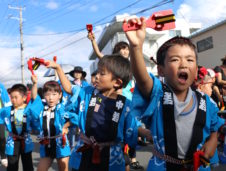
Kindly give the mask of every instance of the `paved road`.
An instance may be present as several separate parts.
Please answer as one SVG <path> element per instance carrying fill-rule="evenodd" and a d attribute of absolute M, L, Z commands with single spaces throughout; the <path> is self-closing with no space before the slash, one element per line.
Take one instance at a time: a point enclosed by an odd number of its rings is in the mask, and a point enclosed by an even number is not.
<path fill-rule="evenodd" d="M 140 163 L 145 169 L 146 170 L 149 159 L 151 157 L 152 153 L 150 151 L 149 146 L 138 146 L 137 149 L 137 159 Z M 35 148 L 32 155 L 33 155 L 33 163 L 36 171 L 39 160 L 39 145 L 36 141 L 35 143 Z M 213 171 L 226 171 L 226 165 L 220 165 L 220 166 L 214 169 Z M 52 166 L 49 170 L 50 171 L 55 171 L 57 170 L 57 166 L 56 161 L 55 159 L 54 162 Z M 7 170 L 0 166 L 0 171 L 5 171 Z M 19 171 L 22 171 L 22 165 L 20 161 L 20 166 Z M 33 139 L 35 139 L 34 136 Z"/>

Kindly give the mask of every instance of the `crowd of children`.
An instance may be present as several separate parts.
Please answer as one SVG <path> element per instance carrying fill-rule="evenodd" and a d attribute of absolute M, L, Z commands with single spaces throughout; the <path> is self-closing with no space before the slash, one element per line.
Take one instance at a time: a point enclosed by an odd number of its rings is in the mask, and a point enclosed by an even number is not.
<path fill-rule="evenodd" d="M 1 101 L 0 106 L 0 145 L 1 163 L 10 171 L 17 171 L 19 159 L 21 157 L 24 171 L 33 171 L 32 151 L 34 146 L 30 134 L 33 129 L 39 132 L 38 138 L 40 145 L 40 159 L 37 171 L 47 171 L 56 158 L 58 171 L 113 171 L 118 170 L 122 171 L 131 169 L 144 170 L 136 160 L 135 150 L 129 160 L 128 155 L 124 153 L 124 145 L 127 144 L 134 151 L 139 137 L 153 141 L 153 155 L 149 161 L 147 170 L 170 171 L 192 170 L 196 167 L 192 161 L 196 160 L 194 154 L 200 154 L 204 161 L 198 166 L 200 171 L 208 170 L 219 163 L 217 151 L 218 130 L 226 121 L 218 116 L 219 107 L 224 107 L 224 99 L 220 94 L 224 84 L 223 72 L 217 76 L 214 71 L 198 65 L 198 58 L 196 52 L 196 48 L 188 38 L 182 37 L 175 37 L 167 41 L 158 49 L 157 58 L 158 76 L 164 78 L 163 82 L 152 74 L 147 72 L 143 56 L 143 44 L 145 37 L 145 21 L 142 17 L 127 21 L 130 23 L 141 26 L 136 30 L 125 32 L 129 43 L 119 42 L 110 55 L 103 55 L 99 50 L 93 34 L 89 32 L 88 37 L 91 41 L 93 47 L 99 58 L 98 70 L 92 73 L 92 86 L 85 81 L 86 72 L 78 66 L 69 73 L 75 80 L 69 81 L 61 67 L 54 61 L 46 60 L 46 67 L 55 69 L 60 81 L 49 81 L 44 84 L 42 92 L 38 94 L 38 79 L 36 75 L 31 75 L 32 85 L 29 102 L 27 105 L 27 88 L 22 84 L 15 84 L 9 90 L 10 100 L 4 86 L 0 84 Z M 79 134 L 76 145 L 72 145 L 74 141 L 73 136 Z M 215 82 L 215 77 L 222 86 L 219 90 Z M 5 127 L 9 135 L 5 141 Z M 72 131 L 68 137 L 68 132 L 77 127 L 77 132 Z M 214 70 L 219 73 L 224 67 Z M 214 93 L 217 104 L 211 97 Z M 136 85 L 133 92 L 134 81 Z"/>

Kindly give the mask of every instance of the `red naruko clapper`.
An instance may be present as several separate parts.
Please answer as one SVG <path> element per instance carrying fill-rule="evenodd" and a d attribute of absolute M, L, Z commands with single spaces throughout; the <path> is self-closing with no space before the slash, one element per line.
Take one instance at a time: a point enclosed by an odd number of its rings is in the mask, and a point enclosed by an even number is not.
<path fill-rule="evenodd" d="M 86 27 L 87 31 L 92 33 L 93 28 L 92 24 L 87 24 Z"/>
<path fill-rule="evenodd" d="M 147 28 L 151 28 L 158 31 L 169 30 L 175 28 L 175 15 L 174 15 L 172 10 L 170 9 L 168 10 L 166 10 L 153 13 L 146 21 L 146 26 Z M 123 25 L 123 30 L 124 32 L 129 31 L 136 30 L 140 28 L 140 25 L 132 23 L 128 23 L 124 22 Z"/>

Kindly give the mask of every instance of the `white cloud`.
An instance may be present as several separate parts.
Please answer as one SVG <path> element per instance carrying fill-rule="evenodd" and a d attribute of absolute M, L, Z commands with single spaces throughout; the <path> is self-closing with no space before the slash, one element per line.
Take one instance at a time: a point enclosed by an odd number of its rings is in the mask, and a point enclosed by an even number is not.
<path fill-rule="evenodd" d="M 46 36 L 28 36 L 24 35 L 24 52 L 25 62 L 24 60 L 25 68 L 25 84 L 30 83 L 30 78 L 31 74 L 27 67 L 27 60 L 31 57 L 35 56 L 41 58 L 47 59 L 51 59 L 57 55 L 58 63 L 63 64 L 70 64 L 75 66 L 78 65 L 82 66 L 87 73 L 87 80 L 90 81 L 90 74 L 89 69 L 91 62 L 88 58 L 92 50 L 91 43 L 87 37 L 87 31 L 84 31 L 77 34 L 69 34 Z M 3 47 L 0 43 L 0 49 L 1 53 L 0 60 L 1 60 L 0 67 L 0 82 L 4 84 L 7 88 L 12 86 L 13 84 L 21 82 L 21 72 L 20 68 L 21 64 L 20 57 L 20 50 L 19 46 L 15 46 L 6 48 L 6 46 Z M 41 85 L 45 82 L 50 79 L 54 79 L 54 77 L 46 78 L 43 77 L 44 73 L 48 70 L 44 67 L 40 67 L 35 73 L 39 76 L 39 85 Z M 39 27 L 35 29 L 35 34 L 54 33 L 51 31 L 47 30 L 44 28 Z M 97 40 L 103 28 L 99 26 L 94 29 Z M 4 38 L 5 43 L 10 45 L 12 37 Z M 75 43 L 61 50 L 60 49 L 64 46 L 74 41 Z M 55 52 L 44 57 L 43 55 L 53 51 Z M 4 40 L 1 36 L 0 40 Z M 61 40 L 66 37 L 68 39 Z"/>
<path fill-rule="evenodd" d="M 77 3 L 73 4 L 69 7 L 67 8 L 70 10 L 74 10 L 72 9 L 82 11 L 88 10 L 92 12 L 97 12 L 99 8 L 97 5 L 96 5 L 98 0 L 94 0 L 89 2 L 83 1 L 81 3 Z"/>
<path fill-rule="evenodd" d="M 70 10 L 76 9 L 75 10 L 81 6 L 81 4 L 77 3 L 71 5 L 67 8 Z"/>
<path fill-rule="evenodd" d="M 177 17 L 179 18 L 183 18 L 190 22 L 201 22 L 204 27 L 206 27 L 210 25 L 218 22 L 223 19 L 225 19 L 226 13 L 226 1 L 218 0 L 212 1 L 214 0 L 185 0 L 183 4 L 182 3 L 177 11 Z"/>
<path fill-rule="evenodd" d="M 93 4 L 90 8 L 90 11 L 94 12 L 98 11 L 98 6 L 94 5 Z"/>
<path fill-rule="evenodd" d="M 49 1 L 46 5 L 46 8 L 53 10 L 58 8 L 59 5 L 57 5 L 59 4 L 53 1 Z"/>

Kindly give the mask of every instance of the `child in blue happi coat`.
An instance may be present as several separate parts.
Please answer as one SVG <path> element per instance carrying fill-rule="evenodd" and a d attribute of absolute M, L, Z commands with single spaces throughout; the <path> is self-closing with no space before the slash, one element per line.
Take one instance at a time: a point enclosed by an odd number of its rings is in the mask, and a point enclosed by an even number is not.
<path fill-rule="evenodd" d="M 129 148 L 128 154 L 126 153 L 125 152 L 126 163 L 127 167 L 126 170 L 129 170 L 129 165 L 131 169 L 138 170 L 143 170 L 143 168 L 136 159 L 136 148 L 130 147 Z M 128 43 L 124 41 L 120 41 L 115 44 L 113 50 L 112 49 L 112 54 L 119 54 L 123 57 L 127 59 L 129 59 L 130 55 L 129 45 Z M 126 86 L 119 90 L 119 94 L 120 93 L 127 98 L 127 99 L 132 100 L 132 91 L 134 87 L 134 79 L 131 79 Z M 93 32 L 88 32 L 88 38 L 91 42 L 92 44 L 93 50 L 98 58 L 101 59 L 104 55 L 100 50 L 96 41 L 95 36 Z M 127 151 L 126 149 L 125 151 Z M 131 163 L 130 161 L 131 159 Z"/>
<path fill-rule="evenodd" d="M 0 111 L 0 115 L 6 126 L 9 135 L 8 136 L 6 143 L 6 148 L 5 152 L 7 156 L 8 160 L 8 164 L 7 171 L 18 171 L 19 167 L 18 166 L 20 155 L 21 157 L 24 171 L 30 171 L 34 170 L 33 168 L 32 155 L 33 145 L 34 147 L 32 140 L 30 136 L 30 132 L 32 131 L 32 128 L 35 128 L 33 123 L 37 120 L 37 117 L 31 113 L 31 105 L 30 104 L 26 105 L 26 98 L 27 88 L 22 84 L 14 84 L 10 90 L 10 94 L 12 105 L 12 106 L 2 108 Z"/>
<path fill-rule="evenodd" d="M 74 111 L 76 111 L 78 115 L 78 119 L 70 122 L 73 124 L 77 124 L 81 131 L 81 135 L 79 140 L 71 155 L 70 164 L 72 170 L 95 171 L 93 170 L 106 171 L 125 170 L 125 163 L 121 146 L 125 142 L 132 146 L 135 146 L 137 141 L 138 128 L 139 124 L 130 113 L 130 102 L 123 96 L 119 94 L 117 90 L 126 86 L 131 77 L 130 70 L 130 64 L 128 60 L 119 55 L 108 55 L 101 58 L 98 64 L 98 72 L 96 76 L 96 89 L 91 86 L 85 88 L 81 88 L 79 94 L 78 98 L 74 106 Z M 65 91 L 71 93 L 71 86 L 68 81 L 59 65 L 51 61 L 48 67 L 52 67 L 56 69 Z M 145 134 L 146 130 L 140 132 L 147 135 L 148 132 Z"/>
<path fill-rule="evenodd" d="M 86 75 L 87 75 L 86 73 L 81 66 L 75 66 L 73 70 L 69 72 L 69 74 L 73 79 L 74 80 L 70 82 L 72 83 L 70 84 L 78 86 L 83 87 L 89 86 L 88 82 L 85 79 Z M 73 148 L 75 144 L 76 136 L 77 134 L 77 137 L 79 133 L 79 129 L 74 127 L 71 127 L 69 128 L 68 137 L 71 149 L 72 148 Z M 65 93 L 68 97 L 68 99 L 72 99 L 72 97 L 70 97 L 70 95 L 64 92 L 63 94 L 63 98 L 67 96 L 64 96 Z"/>
<path fill-rule="evenodd" d="M 130 43 L 131 63 L 133 73 L 137 82 L 137 86 L 134 93 L 132 107 L 133 105 L 132 113 L 144 121 L 151 131 L 154 142 L 154 146 L 159 155 L 153 155 L 148 166 L 148 170 L 158 171 L 171 170 L 177 171 L 185 169 L 191 170 L 193 166 L 192 159 L 196 150 L 203 150 L 205 158 L 211 158 L 216 150 L 217 144 L 217 130 L 224 123 L 217 115 L 218 109 L 216 105 L 210 97 L 198 91 L 192 91 L 191 86 L 197 75 L 197 56 L 195 47 L 189 39 L 182 37 L 175 37 L 164 43 L 158 50 L 157 55 L 158 74 L 166 80 L 164 85 L 161 81 L 151 74 L 148 74 L 143 57 L 142 48 L 145 37 L 145 18 L 137 19 L 128 20 L 133 24 L 138 24 L 139 30 L 125 32 Z M 200 166 L 199 170 L 209 170 L 208 162 L 205 162 L 206 166 Z"/>
<path fill-rule="evenodd" d="M 3 142 L 0 145 L 0 156 L 1 158 L 0 163 L 5 167 L 7 167 L 8 164 L 7 157 L 5 154 L 5 145 L 6 141 L 5 134 L 5 127 L 4 122 L 1 118 L 0 116 L 0 142 Z M 0 83 L 0 109 L 7 106 L 11 105 L 9 95 L 8 97 L 8 93 L 3 84 Z"/>
<path fill-rule="evenodd" d="M 58 166 L 58 171 L 68 171 L 68 164 L 70 153 L 70 149 L 67 137 L 66 138 L 67 129 L 64 129 L 63 127 L 67 120 L 69 113 L 66 113 L 64 109 L 64 105 L 61 101 L 62 93 L 60 85 L 55 81 L 49 81 L 44 84 L 43 88 L 43 92 L 44 102 L 37 94 L 37 76 L 32 74 L 32 80 L 33 84 L 31 97 L 32 97 L 31 101 L 32 107 L 32 113 L 39 116 L 39 122 L 38 122 L 40 134 L 39 138 L 40 142 L 40 156 L 41 158 L 37 170 L 40 171 L 47 171 L 51 165 L 54 159 L 56 158 Z"/>

